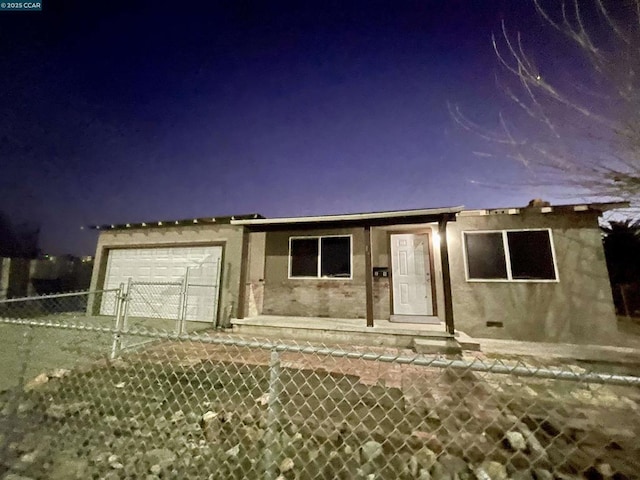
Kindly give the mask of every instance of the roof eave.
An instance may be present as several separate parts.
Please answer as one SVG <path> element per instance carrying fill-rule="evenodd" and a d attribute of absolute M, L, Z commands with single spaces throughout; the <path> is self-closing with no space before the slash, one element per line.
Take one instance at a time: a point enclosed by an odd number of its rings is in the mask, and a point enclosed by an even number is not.
<path fill-rule="evenodd" d="M 598 211 L 602 213 L 607 211 L 619 209 L 630 208 L 630 202 L 626 201 L 621 202 L 605 202 L 588 204 L 588 207 L 592 210 Z"/>
<path fill-rule="evenodd" d="M 460 212 L 458 216 L 475 216 L 496 215 L 500 214 L 509 215 L 517 215 L 525 212 L 546 214 L 553 213 L 559 213 L 588 212 L 601 214 L 607 211 L 626 208 L 630 206 L 630 202 L 601 202 L 599 203 L 569 204 L 559 205 L 540 206 L 528 207 L 516 207 L 488 209 L 468 210 Z"/>
<path fill-rule="evenodd" d="M 316 223 L 321 224 L 358 222 L 423 217 L 431 217 L 456 214 L 462 211 L 464 207 L 463 206 L 429 209 L 405 210 L 382 212 L 360 213 L 354 214 L 314 216 L 302 217 L 288 217 L 261 219 L 231 220 L 230 224 L 250 227 L 286 225 L 304 225 Z"/>

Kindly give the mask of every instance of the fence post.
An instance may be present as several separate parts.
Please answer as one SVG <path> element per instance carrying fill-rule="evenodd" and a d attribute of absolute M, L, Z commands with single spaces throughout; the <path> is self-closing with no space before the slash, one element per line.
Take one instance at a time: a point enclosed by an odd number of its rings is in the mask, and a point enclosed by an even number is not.
<path fill-rule="evenodd" d="M 180 299 L 178 315 L 176 330 L 176 333 L 180 335 L 186 333 L 185 328 L 187 309 L 188 293 L 189 275 L 189 271 L 190 267 L 186 267 L 186 271 L 181 288 L 180 295 Z"/>
<path fill-rule="evenodd" d="M 124 290 L 124 283 L 121 283 L 116 293 L 116 301 L 115 324 L 115 328 L 116 332 L 114 334 L 112 347 L 111 354 L 111 359 L 115 359 L 121 349 L 121 335 L 123 324 L 123 318 L 125 297 Z"/>
<path fill-rule="evenodd" d="M 216 262 L 216 275 L 214 284 L 215 288 L 214 301 L 215 299 L 214 308 L 213 328 L 217 328 L 220 326 L 219 315 L 220 315 L 219 308 L 219 301 L 221 293 L 220 291 L 221 279 L 221 259 L 219 258 Z"/>
<path fill-rule="evenodd" d="M 123 329 L 126 330 L 128 329 L 129 305 L 133 294 L 132 289 L 133 291 L 133 282 L 131 276 L 128 279 L 126 290 L 124 293 L 123 298 L 124 307 L 123 312 Z"/>
<path fill-rule="evenodd" d="M 281 383 L 280 379 L 281 371 L 281 365 L 278 351 L 274 348 L 271 352 L 269 368 L 270 373 L 268 397 L 267 426 L 265 440 L 264 462 L 265 480 L 271 480 L 275 479 L 277 473 L 276 468 L 277 456 L 280 451 L 279 426 L 279 421 L 281 414 L 281 404 L 280 400 L 281 388 Z"/>

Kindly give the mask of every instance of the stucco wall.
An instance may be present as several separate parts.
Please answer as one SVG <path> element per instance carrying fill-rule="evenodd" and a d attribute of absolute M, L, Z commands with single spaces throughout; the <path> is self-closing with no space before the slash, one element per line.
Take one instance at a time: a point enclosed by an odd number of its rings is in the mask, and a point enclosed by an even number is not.
<path fill-rule="evenodd" d="M 602 243 L 596 215 L 588 213 L 561 214 L 526 212 L 518 215 L 462 216 L 448 226 L 448 231 L 454 316 L 456 328 L 474 336 L 499 337 L 536 341 L 591 343 L 607 343 L 616 329 L 616 321 Z M 462 232 L 466 230 L 528 229 L 526 228 L 551 228 L 555 250 L 559 281 L 551 283 L 479 282 L 467 282 L 463 258 Z M 502 322 L 503 328 L 487 327 L 487 321 Z"/>
<path fill-rule="evenodd" d="M 229 326 L 229 319 L 237 315 L 238 299 L 241 271 L 243 227 L 227 225 L 195 225 L 191 226 L 163 227 L 157 228 L 149 227 L 127 230 L 105 231 L 101 232 L 97 244 L 95 260 L 91 283 L 91 290 L 102 288 L 105 278 L 107 259 L 109 249 L 120 248 L 135 248 L 161 246 L 186 246 L 193 245 L 218 244 L 223 246 L 223 261 L 221 277 L 220 307 L 218 317 L 219 325 Z"/>

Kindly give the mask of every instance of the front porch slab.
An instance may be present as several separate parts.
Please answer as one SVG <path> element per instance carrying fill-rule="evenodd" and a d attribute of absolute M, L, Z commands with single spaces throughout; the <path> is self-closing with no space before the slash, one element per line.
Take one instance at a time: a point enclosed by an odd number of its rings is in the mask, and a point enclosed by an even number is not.
<path fill-rule="evenodd" d="M 461 336 L 468 339 L 462 332 L 458 332 L 453 336 L 446 332 L 444 323 L 436 324 L 424 324 L 394 323 L 387 320 L 374 320 L 374 327 L 367 327 L 365 319 L 354 319 L 281 316 L 263 315 L 241 319 L 231 319 L 233 332 L 247 336 L 265 337 L 310 342 L 333 344 L 383 346 L 398 348 L 415 348 L 414 338 L 428 340 L 445 345 Z"/>

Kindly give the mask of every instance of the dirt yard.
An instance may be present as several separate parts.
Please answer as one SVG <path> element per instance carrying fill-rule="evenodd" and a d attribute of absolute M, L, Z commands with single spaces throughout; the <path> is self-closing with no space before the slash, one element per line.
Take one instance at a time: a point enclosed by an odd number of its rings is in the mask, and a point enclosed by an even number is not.
<path fill-rule="evenodd" d="M 299 353 L 280 353 L 280 375 L 273 381 L 269 350 L 167 340 L 118 360 L 87 363 L 73 371 L 32 384 L 27 392 L 16 397 L 7 391 L 0 399 L 1 446 L 0 473 L 35 479 L 208 478 L 351 479 L 517 479 L 638 478 L 640 450 L 636 440 L 640 434 L 640 392 L 637 387 L 604 386 L 554 380 L 536 380 L 500 375 Z M 398 353 L 390 350 L 352 348 L 356 350 Z"/>
<path fill-rule="evenodd" d="M 61 327 L 31 327 L 0 323 L 0 391 L 16 386 L 24 375 L 25 382 L 43 372 L 60 368 L 71 369 L 96 360 L 106 358 L 110 355 L 113 342 L 113 333 L 80 329 L 62 328 L 67 325 L 82 325 L 92 328 L 102 328 L 111 329 L 115 328 L 114 317 L 91 317 L 70 313 L 37 318 L 38 321 L 55 323 Z M 175 332 L 175 320 L 130 318 L 129 325 L 134 328 L 140 328 L 157 332 Z M 149 341 L 147 337 L 127 336 L 123 338 L 123 346 L 127 347 Z M 187 330 L 191 333 L 207 329 L 207 324 L 192 322 L 187 322 Z"/>

